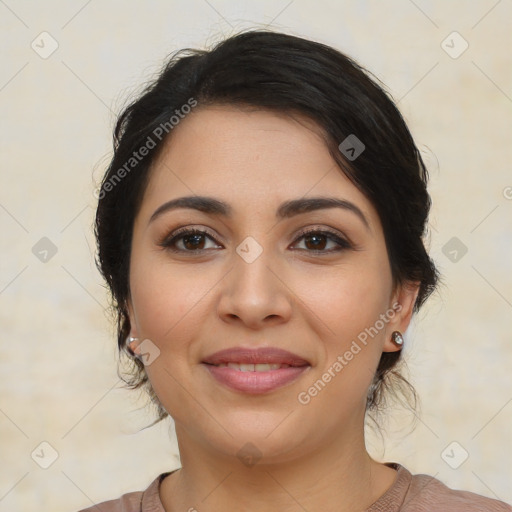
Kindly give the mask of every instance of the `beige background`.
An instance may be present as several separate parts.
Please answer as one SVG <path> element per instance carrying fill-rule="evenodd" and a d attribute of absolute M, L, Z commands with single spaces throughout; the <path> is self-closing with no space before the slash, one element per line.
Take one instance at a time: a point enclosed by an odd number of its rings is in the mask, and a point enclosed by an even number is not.
<path fill-rule="evenodd" d="M 168 53 L 185 46 L 204 46 L 242 28 L 266 25 L 331 44 L 357 59 L 385 82 L 396 99 L 429 165 L 434 205 L 431 220 L 431 252 L 444 276 L 444 284 L 416 320 L 406 339 L 410 373 L 424 404 L 414 432 L 408 433 L 412 415 L 394 411 L 383 442 L 374 434 L 368 438 L 372 453 L 382 460 L 399 461 L 415 473 L 430 473 L 450 485 L 512 502 L 512 371 L 512 263 L 512 146 L 510 138 L 512 115 L 511 1 L 328 1 L 282 0 L 250 2 L 229 0 L 153 1 L 0 1 L 0 33 L 3 58 L 0 70 L 1 146 L 0 224 L 2 239 L 0 286 L 1 355 L 0 360 L 0 511 L 29 510 L 73 511 L 131 490 L 144 488 L 158 473 L 180 466 L 171 423 L 138 431 L 152 420 L 135 395 L 121 389 L 116 374 L 113 328 L 104 310 L 108 300 L 94 262 L 92 223 L 95 200 L 92 194 L 110 154 L 114 115 L 144 80 L 152 76 Z M 34 245 L 45 236 L 58 250 L 45 264 L 32 253 Z M 468 249 L 454 261 L 452 236 Z M 463 48 L 464 41 L 449 34 L 457 30 L 470 47 L 457 58 L 450 57 Z M 58 451 L 58 457 L 47 470 L 35 463 L 51 463 L 52 447 Z M 45 31 L 59 44 L 52 56 L 40 57 L 54 44 Z M 470 457 L 455 470 L 461 460 L 466 450 Z"/>

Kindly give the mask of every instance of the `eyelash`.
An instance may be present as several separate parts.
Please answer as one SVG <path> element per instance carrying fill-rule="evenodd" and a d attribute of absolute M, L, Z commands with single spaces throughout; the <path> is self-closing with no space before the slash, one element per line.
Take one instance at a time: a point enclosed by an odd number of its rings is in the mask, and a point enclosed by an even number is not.
<path fill-rule="evenodd" d="M 215 237 L 212 234 L 205 230 L 186 228 L 180 228 L 169 236 L 166 237 L 158 244 L 162 247 L 174 253 L 202 253 L 211 249 L 203 249 L 193 250 L 179 249 L 175 248 L 176 242 L 187 236 L 200 235 L 205 235 L 210 238 L 216 243 Z M 352 244 L 334 232 L 329 230 L 314 228 L 312 229 L 307 229 L 299 233 L 298 237 L 296 238 L 295 243 L 305 237 L 312 234 L 325 236 L 330 240 L 336 242 L 340 247 L 336 249 L 324 250 L 317 250 L 299 249 L 299 250 L 317 254 L 330 254 L 334 252 L 338 252 L 352 248 Z"/>

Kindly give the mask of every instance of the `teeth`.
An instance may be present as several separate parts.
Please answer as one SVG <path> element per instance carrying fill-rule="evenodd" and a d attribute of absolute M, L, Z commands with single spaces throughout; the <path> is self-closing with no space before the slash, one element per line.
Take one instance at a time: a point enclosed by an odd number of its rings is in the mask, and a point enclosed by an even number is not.
<path fill-rule="evenodd" d="M 277 370 L 281 368 L 286 368 L 290 366 L 287 364 L 269 364 L 267 363 L 251 364 L 233 363 L 221 363 L 216 366 L 221 367 L 228 367 L 239 371 L 246 372 L 251 371 L 264 372 L 268 371 Z"/>

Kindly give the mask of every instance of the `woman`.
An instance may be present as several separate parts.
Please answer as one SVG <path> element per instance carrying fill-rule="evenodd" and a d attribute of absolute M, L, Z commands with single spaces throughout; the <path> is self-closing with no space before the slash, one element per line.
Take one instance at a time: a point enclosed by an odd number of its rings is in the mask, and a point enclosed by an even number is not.
<path fill-rule="evenodd" d="M 182 468 L 157 477 L 145 492 L 134 492 L 101 505 L 102 511 L 333 511 L 512 510 L 507 504 L 468 492 L 451 490 L 434 477 L 412 474 L 398 463 L 379 463 L 371 458 L 365 449 L 364 426 L 366 415 L 379 408 L 387 391 L 410 396 L 408 383 L 398 372 L 404 333 L 412 317 L 435 288 L 438 274 L 422 243 L 431 202 L 426 188 L 427 172 L 407 127 L 391 99 L 358 65 L 336 50 L 314 42 L 276 32 L 250 31 L 227 39 L 210 51 L 185 51 L 174 56 L 155 82 L 121 116 L 116 127 L 114 156 L 100 188 L 96 224 L 100 268 L 112 292 L 118 315 L 118 345 L 135 362 L 131 387 L 145 386 L 162 419 L 169 414 L 175 423 Z"/>

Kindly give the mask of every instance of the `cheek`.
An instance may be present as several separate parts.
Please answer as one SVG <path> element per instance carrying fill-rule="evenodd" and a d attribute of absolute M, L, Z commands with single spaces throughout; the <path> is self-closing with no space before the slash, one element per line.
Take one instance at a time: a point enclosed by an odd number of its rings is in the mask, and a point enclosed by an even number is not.
<path fill-rule="evenodd" d="M 380 316 L 385 310 L 385 301 L 376 296 L 375 288 L 369 285 L 364 287 L 338 289 L 335 293 L 331 293 L 320 312 L 322 319 L 329 327 L 330 333 L 322 338 L 322 344 L 318 348 L 322 353 L 318 366 L 297 397 L 300 404 L 312 407 L 311 413 L 332 427 L 349 422 L 354 416 L 354 410 L 363 414 L 366 408 L 367 395 L 382 353 L 382 346 L 385 330 L 378 330 L 377 334 L 373 329 Z"/>
<path fill-rule="evenodd" d="M 301 289 L 308 290 L 301 295 L 301 300 L 311 309 L 324 324 L 329 337 L 335 340 L 346 341 L 350 338 L 355 337 L 363 330 L 375 324 L 380 314 L 387 310 L 391 287 L 391 281 L 389 269 L 375 261 L 362 260 L 343 267 L 317 271 L 316 275 L 313 273 L 301 278 L 302 282 Z"/>
<path fill-rule="evenodd" d="M 139 337 L 149 338 L 158 345 L 163 345 L 171 339 L 175 348 L 179 339 L 184 337 L 192 326 L 200 321 L 202 309 L 202 304 L 206 301 L 208 292 L 214 285 L 217 279 L 206 270 L 198 270 L 197 266 L 193 268 L 168 264 L 160 258 L 140 257 L 134 256 L 130 276 L 130 285 L 132 301 L 135 314 Z"/>
<path fill-rule="evenodd" d="M 322 357 L 311 384 L 316 387 L 311 392 L 323 395 L 314 401 L 319 405 L 328 406 L 331 400 L 345 402 L 348 409 L 365 403 L 367 390 L 373 379 L 374 374 L 382 353 L 382 346 L 387 333 L 387 324 L 382 318 L 392 319 L 391 315 L 385 316 L 388 310 L 392 281 L 389 267 L 378 258 L 362 258 L 351 265 L 330 270 L 329 274 L 320 273 L 304 282 L 304 290 L 308 290 L 303 296 L 304 303 L 317 315 L 312 315 L 312 325 L 316 326 L 317 334 L 323 342 L 321 347 Z M 338 414 L 344 414 L 346 407 L 339 407 Z"/>
<path fill-rule="evenodd" d="M 145 368 L 152 387 L 165 409 L 171 414 L 175 421 L 185 422 L 194 412 L 194 405 L 182 384 L 189 382 L 193 348 L 200 339 L 199 328 L 202 322 L 208 292 L 215 282 L 212 277 L 204 273 L 193 272 L 163 263 L 135 257 L 132 264 L 130 285 L 132 301 L 135 314 L 138 335 L 141 340 L 148 339 L 158 347 L 159 353 L 152 363 Z"/>

